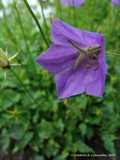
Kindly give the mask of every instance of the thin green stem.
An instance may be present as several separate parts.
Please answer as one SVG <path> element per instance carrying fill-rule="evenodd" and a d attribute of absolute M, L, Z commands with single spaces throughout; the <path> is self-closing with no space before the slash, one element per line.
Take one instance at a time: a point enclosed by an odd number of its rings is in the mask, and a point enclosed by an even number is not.
<path fill-rule="evenodd" d="M 120 52 L 116 53 L 112 53 L 117 51 L 107 51 L 107 55 L 116 56 L 120 56 Z"/>
<path fill-rule="evenodd" d="M 27 0 L 23 0 L 27 8 L 34 20 L 41 34 L 44 41 L 48 48 L 49 44 L 46 38 L 42 28 L 36 16 L 32 10 Z"/>
<path fill-rule="evenodd" d="M 35 101 L 32 95 L 26 87 L 20 78 L 12 68 L 10 68 L 11 73 L 12 73 L 17 80 L 24 90 L 24 93 L 28 95 L 28 96 L 34 104 Z"/>
<path fill-rule="evenodd" d="M 33 65 L 35 73 L 36 71 L 37 73 L 35 64 L 33 58 L 33 57 L 30 50 L 29 46 L 27 42 L 27 38 L 25 33 L 22 21 L 19 11 L 17 7 L 16 1 L 14 0 L 14 7 L 17 14 L 18 19 L 17 19 L 19 22 L 19 24 L 23 37 L 26 48 L 26 49 L 29 54 L 29 56 L 30 60 Z"/>
<path fill-rule="evenodd" d="M 11 43 L 12 41 L 16 49 L 17 44 L 17 41 L 14 35 L 9 27 L 9 26 L 7 22 L 7 18 L 4 6 L 3 7 L 3 15 L 4 21 L 4 25 L 7 31 L 10 36 L 11 40 Z"/>
<path fill-rule="evenodd" d="M 16 37 L 15 38 L 14 34 L 9 26 L 7 22 L 7 18 L 4 6 L 3 5 L 3 9 L 4 23 L 6 25 L 4 25 L 7 32 L 8 32 L 9 36 L 9 37 L 11 40 L 11 42 L 13 42 L 15 48 L 17 49 L 18 47 L 17 48 L 18 44 Z M 21 48 L 19 51 L 20 52 L 25 53 Z"/>
<path fill-rule="evenodd" d="M 46 31 L 46 32 L 48 36 L 48 34 L 49 26 L 48 28 L 46 17 L 45 17 L 43 5 L 41 0 L 39 0 L 39 2 L 40 6 L 43 19 Z"/>
<path fill-rule="evenodd" d="M 73 15 L 73 20 L 75 27 L 77 23 L 77 21 L 76 10 L 75 3 L 73 0 L 73 5 L 72 9 Z"/>
<path fill-rule="evenodd" d="M 5 97 L 7 99 L 12 103 L 13 106 L 14 102 L 16 105 L 16 102 L 13 101 L 12 96 L 11 98 L 5 93 L 3 92 L 6 90 L 2 89 L 2 93 Z"/>
<path fill-rule="evenodd" d="M 22 81 L 21 79 L 11 67 L 10 70 L 13 75 L 19 83 L 22 88 L 23 88 L 24 92 L 24 94 L 25 94 L 30 98 L 31 102 L 29 105 L 34 105 L 34 104 L 38 106 L 39 106 L 41 102 L 37 101 L 33 96 L 29 90 Z"/>
<path fill-rule="evenodd" d="M 9 35 L 9 37 L 11 40 L 12 43 L 13 41 L 14 46 L 16 49 L 16 51 L 19 47 L 18 48 L 18 43 L 14 33 L 12 32 L 11 28 L 10 28 L 8 23 L 6 22 L 8 22 L 5 10 L 4 5 L 3 8 L 3 12 L 4 18 L 4 22 L 5 26 L 4 24 L 6 30 Z M 25 53 L 23 49 L 21 49 L 17 52 L 20 52 L 24 54 L 25 56 L 26 53 L 26 51 Z M 26 67 L 25 70 L 27 73 L 28 76 L 28 70 Z M 20 63 L 20 62 L 19 61 L 19 63 Z"/>
<path fill-rule="evenodd" d="M 60 3 L 59 0 L 56 0 L 55 5 L 56 3 L 56 14 L 57 12 L 59 16 L 62 20 L 64 17 L 62 13 L 62 8 Z"/>

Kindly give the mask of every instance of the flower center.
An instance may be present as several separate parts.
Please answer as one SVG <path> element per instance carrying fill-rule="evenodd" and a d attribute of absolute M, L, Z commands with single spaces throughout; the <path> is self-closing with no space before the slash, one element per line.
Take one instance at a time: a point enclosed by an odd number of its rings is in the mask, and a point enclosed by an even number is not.
<path fill-rule="evenodd" d="M 99 54 L 101 50 L 101 49 L 100 45 L 97 45 L 93 47 L 83 48 L 82 48 L 77 44 L 74 42 L 70 40 L 71 41 L 69 41 L 73 48 L 74 47 L 76 49 L 77 49 L 78 56 L 75 62 L 74 68 L 75 66 L 75 68 L 81 65 L 83 66 L 84 64 L 84 67 L 89 68 L 94 67 L 96 70 L 99 66 L 98 59 Z"/>

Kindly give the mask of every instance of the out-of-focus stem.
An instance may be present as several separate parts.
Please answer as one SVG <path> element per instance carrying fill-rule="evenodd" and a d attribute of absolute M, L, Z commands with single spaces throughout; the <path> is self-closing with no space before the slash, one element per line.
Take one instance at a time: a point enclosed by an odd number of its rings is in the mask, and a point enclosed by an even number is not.
<path fill-rule="evenodd" d="M 9 27 L 7 21 L 6 13 L 4 7 L 5 6 L 1 6 L 3 7 L 3 10 L 4 22 L 5 25 L 4 25 L 8 33 L 9 34 L 12 41 L 16 49 L 17 44 L 17 41 L 15 37 Z"/>
<path fill-rule="evenodd" d="M 73 20 L 75 27 L 77 23 L 76 8 L 74 3 L 75 3 L 73 0 L 73 5 L 72 10 L 73 14 L 72 12 L 73 16 Z"/>
<path fill-rule="evenodd" d="M 14 102 L 12 98 L 10 97 L 5 93 L 3 92 L 6 90 L 2 89 L 0 91 L 2 92 L 2 96 L 3 94 L 6 98 L 7 99 L 13 104 Z"/>
<path fill-rule="evenodd" d="M 45 17 L 43 5 L 41 0 L 39 0 L 39 2 L 40 6 L 43 19 L 45 27 L 45 29 L 48 36 L 48 31 L 49 29 L 47 23 L 46 17 Z"/>
<path fill-rule="evenodd" d="M 34 99 L 32 95 L 26 87 L 20 78 L 12 68 L 10 70 L 14 76 L 18 81 L 20 85 L 21 85 L 24 90 L 24 93 L 28 95 L 28 96 L 31 100 L 34 104 L 35 103 Z"/>
<path fill-rule="evenodd" d="M 27 42 L 27 39 L 25 34 L 23 25 L 19 11 L 17 7 L 16 1 L 14 0 L 14 7 L 17 14 L 18 19 L 20 27 L 23 37 L 26 48 L 27 52 L 29 53 L 29 57 L 32 64 L 33 64 L 34 69 L 35 73 L 36 71 L 37 73 L 35 64 L 33 58 L 33 57 L 30 50 L 29 46 Z"/>
<path fill-rule="evenodd" d="M 56 3 L 56 11 L 61 19 L 63 19 L 64 16 L 62 14 L 62 8 L 60 3 L 59 0 L 56 0 L 55 5 Z"/>
<path fill-rule="evenodd" d="M 106 52 L 109 57 L 109 55 L 112 56 L 117 56 L 117 59 L 119 55 L 120 57 L 120 51 L 112 50 L 111 50 Z"/>
<path fill-rule="evenodd" d="M 73 7 L 73 11 L 74 19 L 74 25 L 77 26 L 77 21 L 78 23 L 77 18 L 77 12 L 75 7 Z"/>
<path fill-rule="evenodd" d="M 7 22 L 7 18 L 6 13 L 3 5 L 3 12 L 4 18 L 4 22 L 5 26 L 4 24 L 6 30 L 8 33 L 11 40 L 11 42 L 13 42 L 15 48 L 17 49 L 18 47 L 18 43 L 16 38 L 14 34 L 9 26 Z M 25 54 L 24 50 L 22 49 L 20 49 L 19 52 L 21 52 Z M 28 72 L 28 71 L 27 70 L 27 72 Z"/>
<path fill-rule="evenodd" d="M 44 41 L 48 48 L 49 45 L 44 33 L 42 28 L 36 16 L 32 10 L 27 0 L 23 0 L 26 6 L 33 18 L 36 23 L 37 26 L 41 34 Z"/>

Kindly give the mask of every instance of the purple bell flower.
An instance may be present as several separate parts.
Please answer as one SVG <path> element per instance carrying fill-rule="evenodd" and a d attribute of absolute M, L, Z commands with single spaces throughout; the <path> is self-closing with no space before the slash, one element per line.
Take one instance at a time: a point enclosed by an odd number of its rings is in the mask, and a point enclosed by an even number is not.
<path fill-rule="evenodd" d="M 37 61 L 40 64 L 50 72 L 54 74 L 57 89 L 58 97 L 61 99 L 67 98 L 71 96 L 77 95 L 82 93 L 86 93 L 87 95 L 98 96 L 102 97 L 104 90 L 105 82 L 107 70 L 105 56 L 105 54 L 104 37 L 99 33 L 83 31 L 73 27 L 57 19 L 53 21 L 52 28 L 52 43 L 50 47 L 47 51 L 43 53 L 38 56 Z"/>
<path fill-rule="evenodd" d="M 120 0 L 112 0 L 112 4 L 116 6 L 119 5 L 120 5 Z"/>
<path fill-rule="evenodd" d="M 86 0 L 61 0 L 62 5 L 69 6 L 79 7 L 84 4 L 84 1 Z"/>

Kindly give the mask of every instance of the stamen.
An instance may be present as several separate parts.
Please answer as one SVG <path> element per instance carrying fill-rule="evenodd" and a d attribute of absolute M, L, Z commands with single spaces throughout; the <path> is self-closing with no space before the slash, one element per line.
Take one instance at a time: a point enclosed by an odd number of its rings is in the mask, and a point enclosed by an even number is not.
<path fill-rule="evenodd" d="M 85 57 L 88 58 L 88 63 L 86 63 L 85 67 L 88 68 L 90 68 L 95 65 L 96 67 L 94 68 L 98 68 L 99 65 L 97 61 L 97 58 L 100 52 L 101 48 L 101 46 L 99 45 L 93 46 L 95 47 L 82 48 L 75 42 L 71 41 L 73 40 L 68 40 L 69 42 L 72 46 L 73 47 L 76 49 L 77 49 L 78 52 L 77 52 L 79 55 L 75 62 L 74 68 L 75 66 L 75 68 L 79 66 L 85 58 Z"/>
<path fill-rule="evenodd" d="M 88 56 L 92 56 L 97 54 L 97 56 L 100 52 L 101 48 L 100 46 L 95 46 L 97 47 L 88 48 L 87 52 Z"/>
<path fill-rule="evenodd" d="M 79 51 L 85 54 L 86 54 L 86 52 L 83 48 L 79 47 L 79 45 L 71 40 L 68 40 L 69 43 L 75 48 Z"/>
<path fill-rule="evenodd" d="M 94 47 L 89 47 L 88 50 L 88 52 L 91 52 L 98 51 L 102 48 L 98 45 Z"/>
<path fill-rule="evenodd" d="M 75 42 L 71 41 L 73 40 L 68 40 L 71 45 L 79 51 L 78 53 L 82 53 L 81 52 L 85 54 L 92 54 L 100 52 L 101 48 L 101 46 L 99 45 L 93 46 L 95 47 L 82 48 Z"/>
<path fill-rule="evenodd" d="M 85 54 L 84 53 L 80 53 L 82 54 L 79 54 L 78 58 L 76 59 L 74 67 L 77 68 L 77 66 L 79 66 L 84 59 L 85 58 Z"/>

